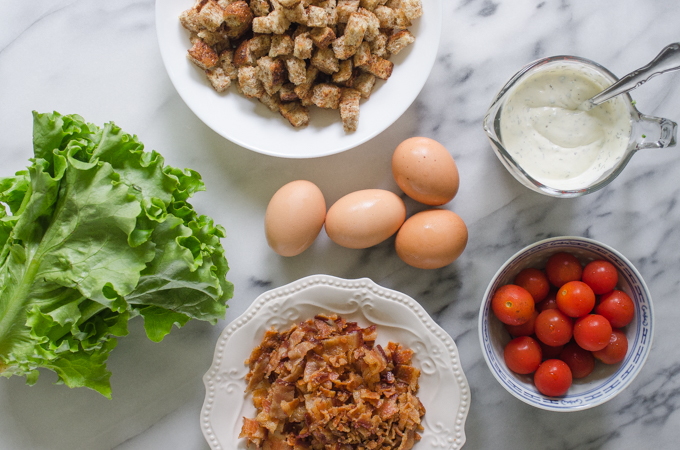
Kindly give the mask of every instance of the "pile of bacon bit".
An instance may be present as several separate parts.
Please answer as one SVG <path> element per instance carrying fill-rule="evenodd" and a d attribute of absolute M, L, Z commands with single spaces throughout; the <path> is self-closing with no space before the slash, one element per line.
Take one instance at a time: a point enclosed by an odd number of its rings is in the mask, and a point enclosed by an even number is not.
<path fill-rule="evenodd" d="M 410 365 L 413 351 L 391 342 L 384 348 L 375 344 L 377 334 L 375 324 L 364 329 L 335 315 L 318 315 L 281 333 L 271 329 L 267 331 L 261 344 L 255 348 L 246 363 L 249 367 L 246 392 L 252 392 L 257 414 L 255 419 L 245 418 L 240 438 L 247 438 L 248 447 L 252 442 L 258 449 L 287 450 L 304 450 L 329 449 L 338 450 L 411 449 L 416 441 L 420 440 L 421 419 L 426 410 L 416 395 L 420 370 Z"/>

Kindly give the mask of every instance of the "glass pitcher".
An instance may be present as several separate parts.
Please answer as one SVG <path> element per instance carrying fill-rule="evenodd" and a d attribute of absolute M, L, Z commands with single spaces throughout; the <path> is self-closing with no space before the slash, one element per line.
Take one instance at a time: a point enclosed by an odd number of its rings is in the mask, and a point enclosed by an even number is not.
<path fill-rule="evenodd" d="M 505 105 L 514 88 L 536 72 L 560 64 L 569 64 L 578 65 L 594 71 L 606 79 L 611 84 L 618 80 L 616 76 L 600 65 L 587 59 L 573 56 L 554 56 L 532 62 L 515 74 L 499 92 L 485 115 L 483 126 L 495 152 L 502 163 L 517 180 L 530 189 L 549 196 L 566 198 L 579 196 L 593 192 L 606 186 L 621 172 L 635 152 L 640 149 L 669 147 L 676 145 L 677 124 L 671 120 L 643 115 L 637 110 L 628 93 L 620 95 L 630 114 L 631 131 L 627 147 L 621 158 L 612 166 L 603 171 L 594 181 L 574 189 L 561 189 L 549 186 L 528 173 L 517 161 L 505 147 L 501 130 L 501 116 Z"/>

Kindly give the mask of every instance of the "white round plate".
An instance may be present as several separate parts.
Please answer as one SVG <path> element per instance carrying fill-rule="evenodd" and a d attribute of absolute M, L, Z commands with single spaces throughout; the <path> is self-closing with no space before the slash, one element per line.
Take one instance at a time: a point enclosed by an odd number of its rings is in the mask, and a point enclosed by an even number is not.
<path fill-rule="evenodd" d="M 245 395 L 247 367 L 244 363 L 254 347 L 260 344 L 266 330 L 272 327 L 281 330 L 322 313 L 335 313 L 362 326 L 377 325 L 378 344 L 385 345 L 391 340 L 414 350 L 413 365 L 421 370 L 418 396 L 426 409 L 422 424 L 424 428 L 421 440 L 414 446 L 414 450 L 441 449 L 460 449 L 465 441 L 464 426 L 470 403 L 470 389 L 460 364 L 457 348 L 452 338 L 436 324 L 416 301 L 401 293 L 381 287 L 369 279 L 346 280 L 326 275 L 313 275 L 260 295 L 243 314 L 224 329 L 218 340 L 212 365 L 204 377 L 206 395 L 200 417 L 200 427 L 212 450 L 246 449 L 245 439 L 238 439 L 244 417 L 256 417 L 251 395 Z"/>
<path fill-rule="evenodd" d="M 370 98 L 361 102 L 358 129 L 352 133 L 344 133 L 338 110 L 325 110 L 315 107 L 310 108 L 310 123 L 306 128 L 296 129 L 278 113 L 273 113 L 259 101 L 245 98 L 233 85 L 225 93 L 219 94 L 211 87 L 203 71 L 188 60 L 186 54 L 190 47 L 189 32 L 182 27 L 178 19 L 181 12 L 191 7 L 194 0 L 156 0 L 156 29 L 163 62 L 172 82 L 181 97 L 191 110 L 208 126 L 222 136 L 239 145 L 263 154 L 291 158 L 305 158 L 329 155 L 355 147 L 379 134 L 399 118 L 415 99 L 425 83 L 435 61 L 441 32 L 442 12 L 442 0 L 423 0 L 423 16 L 415 20 L 410 30 L 416 38 L 415 42 L 391 59 L 395 64 L 393 73 L 386 82 L 378 81 Z"/>

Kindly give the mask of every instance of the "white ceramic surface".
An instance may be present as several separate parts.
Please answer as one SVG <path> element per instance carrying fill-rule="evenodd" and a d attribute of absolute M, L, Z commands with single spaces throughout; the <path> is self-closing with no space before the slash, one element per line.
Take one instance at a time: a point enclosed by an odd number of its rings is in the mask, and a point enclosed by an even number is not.
<path fill-rule="evenodd" d="M 415 99 L 425 83 L 436 58 L 442 23 L 442 0 L 423 0 L 423 16 L 415 20 L 409 30 L 417 37 L 415 42 L 390 60 L 396 64 L 391 77 L 386 81 L 378 80 L 370 98 L 361 101 L 359 122 L 356 132 L 344 133 L 338 110 L 326 110 L 310 107 L 310 123 L 307 127 L 296 129 L 278 113 L 274 113 L 256 99 L 249 99 L 238 93 L 235 86 L 231 86 L 225 93 L 219 94 L 211 87 L 203 71 L 190 62 L 185 56 L 189 47 L 189 33 L 179 24 L 178 15 L 191 6 L 194 0 L 156 0 L 156 28 L 162 57 L 168 73 L 178 93 L 193 112 L 207 125 L 222 136 L 239 145 L 264 154 L 290 158 L 306 158 L 334 154 L 354 147 L 372 138 L 383 131 L 402 115 Z"/>
<path fill-rule="evenodd" d="M 526 247 L 515 254 L 500 268 L 489 284 L 481 303 L 478 329 L 483 355 L 493 375 L 504 388 L 517 398 L 532 406 L 551 411 L 567 412 L 583 410 L 603 404 L 622 392 L 635 378 L 646 361 L 652 347 L 654 327 L 654 319 L 651 295 L 639 272 L 621 253 L 606 245 L 590 239 L 575 237 L 556 237 L 537 242 Z M 594 260 L 603 259 L 613 263 L 619 273 L 618 289 L 628 293 L 635 305 L 635 316 L 632 322 L 621 330 L 626 334 L 629 346 L 626 356 L 622 362 L 612 365 L 597 362 L 592 373 L 584 378 L 575 380 L 567 393 L 561 397 L 550 397 L 539 393 L 533 382 L 533 374 L 520 375 L 510 371 L 504 361 L 503 353 L 505 345 L 512 339 L 501 322 L 495 317 L 490 307 L 493 296 L 498 288 L 511 282 L 522 269 L 530 267 L 543 269 L 549 257 L 557 252 L 565 252 L 575 255 L 583 265 Z"/>
<path fill-rule="evenodd" d="M 422 422 L 424 429 L 421 433 L 422 439 L 414 446 L 415 450 L 437 449 L 460 449 L 465 441 L 464 426 L 470 403 L 470 390 L 461 366 L 457 348 L 452 338 L 436 324 L 415 300 L 404 294 L 379 286 L 369 279 L 347 280 L 326 275 L 312 275 L 260 295 L 244 313 L 225 328 L 218 340 L 212 365 L 204 377 L 206 395 L 200 417 L 203 434 L 213 450 L 246 449 L 245 439 L 238 439 L 244 417 L 255 417 L 255 409 L 250 395 L 245 395 L 247 367 L 244 363 L 254 347 L 260 343 L 266 330 L 272 327 L 282 330 L 322 313 L 335 313 L 362 326 L 377 325 L 378 343 L 384 346 L 390 341 L 397 342 L 414 351 L 413 365 L 421 370 L 418 396 L 427 410 Z"/>

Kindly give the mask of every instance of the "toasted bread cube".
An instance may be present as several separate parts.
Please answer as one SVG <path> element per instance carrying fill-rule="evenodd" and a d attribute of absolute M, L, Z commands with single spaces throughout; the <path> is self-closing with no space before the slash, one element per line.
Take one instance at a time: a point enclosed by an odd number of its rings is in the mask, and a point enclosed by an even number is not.
<path fill-rule="evenodd" d="M 370 63 L 372 58 L 371 54 L 370 45 L 368 42 L 362 42 L 353 57 L 353 63 L 355 67 L 359 67 L 364 66 Z"/>
<path fill-rule="evenodd" d="M 338 23 L 347 23 L 351 14 L 357 12 L 360 4 L 360 0 L 339 0 L 336 8 L 337 14 L 337 19 Z"/>
<path fill-rule="evenodd" d="M 291 83 L 284 83 L 280 89 L 278 93 L 279 97 L 281 101 L 288 102 L 298 100 L 298 96 L 295 92 L 295 85 Z"/>
<path fill-rule="evenodd" d="M 252 48 L 250 44 L 250 40 L 244 40 L 238 46 L 234 53 L 233 62 L 234 65 L 239 68 L 243 66 L 255 66 L 257 62 L 257 59 L 253 53 Z"/>
<path fill-rule="evenodd" d="M 257 75 L 264 87 L 267 93 L 271 95 L 276 94 L 286 80 L 286 71 L 284 62 L 280 59 L 275 59 L 268 56 L 264 56 L 258 60 L 257 63 L 258 68 Z"/>
<path fill-rule="evenodd" d="M 244 95 L 249 98 L 260 98 L 266 92 L 262 83 L 257 76 L 257 68 L 252 66 L 243 66 L 238 69 L 238 76 L 239 88 Z"/>
<path fill-rule="evenodd" d="M 343 128 L 345 132 L 354 132 L 357 128 L 359 116 L 359 110 L 361 95 L 360 91 L 350 88 L 343 88 L 339 105 L 341 118 L 343 123 Z"/>
<path fill-rule="evenodd" d="M 384 1 L 380 0 L 360 0 L 360 6 L 368 10 L 372 11 L 378 6 L 384 3 Z"/>
<path fill-rule="evenodd" d="M 284 8 L 283 11 L 285 16 L 287 20 L 293 23 L 299 23 L 297 24 L 307 25 L 308 21 L 308 15 L 307 11 L 303 5 L 303 3 L 299 3 L 291 8 Z"/>
<path fill-rule="evenodd" d="M 219 58 L 217 53 L 200 39 L 196 39 L 193 46 L 188 51 L 187 58 L 203 70 L 211 69 L 217 65 Z"/>
<path fill-rule="evenodd" d="M 227 75 L 232 80 L 236 80 L 238 75 L 238 71 L 237 67 L 233 63 L 234 50 L 223 50 L 219 55 L 218 66 L 222 68 Z"/>
<path fill-rule="evenodd" d="M 311 58 L 312 54 L 313 46 L 314 45 L 309 33 L 302 33 L 295 38 L 294 43 L 294 50 L 293 54 L 296 58 L 303 59 L 307 59 Z"/>
<path fill-rule="evenodd" d="M 273 112 L 279 112 L 279 107 L 280 109 L 281 102 L 278 95 L 270 95 L 265 92 L 260 98 L 259 96 L 259 101 L 269 108 Z"/>
<path fill-rule="evenodd" d="M 333 82 L 340 84 L 348 81 L 352 77 L 353 69 L 353 63 L 352 59 L 347 59 L 339 62 L 339 71 L 333 74 L 332 77 Z"/>
<path fill-rule="evenodd" d="M 389 37 L 386 48 L 392 55 L 396 55 L 404 48 L 415 41 L 415 37 L 410 31 L 406 30 L 402 30 L 395 33 Z"/>
<path fill-rule="evenodd" d="M 351 14 L 348 20 L 343 36 L 345 36 L 345 44 L 351 46 L 358 46 L 362 42 L 368 25 L 368 22 L 364 15 L 357 12 Z"/>
<path fill-rule="evenodd" d="M 395 10 L 399 8 L 401 4 L 401 0 L 387 0 L 384 5 L 385 6 Z"/>
<path fill-rule="evenodd" d="M 306 68 L 306 64 L 304 60 L 294 57 L 290 57 L 285 60 L 289 81 L 295 85 L 299 85 L 305 82 L 307 72 Z"/>
<path fill-rule="evenodd" d="M 371 93 L 376 81 L 376 77 L 370 73 L 362 72 L 357 75 L 352 85 L 353 88 L 357 90 L 361 93 L 362 98 L 367 99 L 370 97 Z"/>
<path fill-rule="evenodd" d="M 422 0 L 402 0 L 400 4 L 400 9 L 404 11 L 405 16 L 410 20 L 414 20 L 422 16 L 423 14 L 422 4 Z"/>
<path fill-rule="evenodd" d="M 329 83 L 320 83 L 313 86 L 312 91 L 312 101 L 317 107 L 328 109 L 338 109 L 342 91 L 340 87 Z"/>
<path fill-rule="evenodd" d="M 231 84 L 231 79 L 222 67 L 218 66 L 211 69 L 205 71 L 207 77 L 214 89 L 218 92 L 223 92 L 227 90 Z"/>
<path fill-rule="evenodd" d="M 217 4 L 214 0 L 209 0 L 200 4 L 198 10 L 198 15 L 197 19 L 202 28 L 205 28 L 211 31 L 215 31 L 224 21 L 224 11 L 222 7 Z"/>
<path fill-rule="evenodd" d="M 216 0 L 216 1 L 223 9 L 227 7 L 229 5 L 236 2 L 236 1 L 240 1 L 238 0 Z M 201 1 L 203 0 L 198 0 Z"/>
<path fill-rule="evenodd" d="M 285 8 L 292 8 L 301 3 L 301 0 L 278 0 L 279 4 Z"/>
<path fill-rule="evenodd" d="M 387 47 L 388 37 L 385 33 L 380 33 L 375 39 L 370 42 L 371 55 L 372 54 L 376 56 L 385 57 L 387 54 L 386 45 Z"/>
<path fill-rule="evenodd" d="M 230 38 L 235 39 L 243 35 L 250 27 L 253 20 L 253 14 L 248 4 L 244 1 L 238 1 L 228 5 L 224 10 L 223 13 L 224 20 L 228 28 L 228 35 Z"/>
<path fill-rule="evenodd" d="M 310 62 L 313 66 L 317 67 L 320 71 L 329 75 L 339 70 L 339 60 L 335 57 L 334 52 L 329 46 L 325 48 L 318 48 L 314 53 L 312 57 Z"/>
<path fill-rule="evenodd" d="M 412 26 L 412 22 L 408 18 L 405 13 L 404 9 L 396 9 L 394 13 L 394 21 L 393 28 L 398 29 L 406 29 Z"/>
<path fill-rule="evenodd" d="M 332 26 L 337 24 L 337 4 L 336 0 L 327 0 L 319 3 L 318 6 L 326 10 L 327 18 L 327 25 Z"/>
<path fill-rule="evenodd" d="M 363 39 L 369 42 L 376 38 L 380 33 L 380 22 L 377 16 L 372 12 L 364 8 L 360 8 L 358 13 L 365 17 L 367 25 L 366 31 Z"/>
<path fill-rule="evenodd" d="M 311 89 L 318 75 L 319 71 L 315 66 L 311 66 L 307 68 L 306 77 L 305 81 L 295 87 L 295 91 L 298 96 L 301 100 L 307 97 L 311 93 Z"/>
<path fill-rule="evenodd" d="M 294 102 L 281 103 L 279 110 L 280 114 L 288 120 L 293 126 L 297 128 L 305 126 L 309 124 L 309 113 L 306 107 L 304 107 L 301 103 L 297 101 L 292 101 Z"/>
<path fill-rule="evenodd" d="M 276 9 L 264 17 L 257 17 L 253 19 L 252 28 L 255 33 L 276 34 L 282 34 L 287 30 L 290 25 L 290 21 L 286 17 L 282 7 L 281 9 Z"/>
<path fill-rule="evenodd" d="M 363 67 L 366 71 L 370 73 L 383 80 L 387 80 L 391 76 L 394 65 L 392 62 L 381 57 L 371 55 L 370 61 Z"/>
<path fill-rule="evenodd" d="M 206 29 L 201 30 L 195 35 L 208 45 L 212 47 L 218 47 L 221 49 L 229 48 L 230 44 L 229 39 L 226 28 L 222 27 L 222 26 L 215 31 L 211 31 Z"/>
<path fill-rule="evenodd" d="M 333 31 L 330 27 L 325 27 L 321 28 L 313 28 L 310 33 L 310 36 L 315 45 L 320 48 L 326 48 L 330 43 L 336 39 L 335 33 Z"/>
<path fill-rule="evenodd" d="M 269 54 L 273 37 L 272 35 L 264 34 L 255 35 L 255 36 L 249 40 L 249 47 L 256 60 L 264 56 Z"/>
<path fill-rule="evenodd" d="M 307 25 L 311 27 L 326 27 L 328 17 L 325 9 L 315 6 L 310 6 L 307 11 L 308 17 Z"/>
<path fill-rule="evenodd" d="M 269 50 L 269 56 L 272 57 L 283 56 L 288 55 L 292 55 L 294 48 L 294 42 L 292 38 L 288 35 L 284 34 L 285 35 L 271 35 L 271 46 Z"/>
<path fill-rule="evenodd" d="M 351 46 L 346 43 L 346 37 L 347 36 L 343 35 L 336 39 L 332 42 L 332 46 L 334 54 L 339 60 L 345 60 L 351 58 L 356 52 L 359 46 L 355 45 Z"/>
<path fill-rule="evenodd" d="M 267 16 L 270 11 L 270 3 L 266 0 L 250 0 L 250 8 L 254 16 L 259 17 Z"/>
<path fill-rule="evenodd" d="M 308 34 L 311 30 L 312 29 L 303 24 L 297 24 L 291 36 L 294 40 L 299 36 L 306 33 Z"/>
<path fill-rule="evenodd" d="M 391 8 L 384 6 L 379 6 L 375 8 L 374 13 L 379 20 L 380 28 L 386 29 L 390 29 L 394 27 L 395 23 L 395 10 Z"/>
<path fill-rule="evenodd" d="M 190 31 L 194 33 L 197 33 L 204 28 L 203 27 L 201 20 L 199 17 L 198 9 L 195 6 L 182 12 L 179 17 L 180 22 L 183 27 Z"/>

